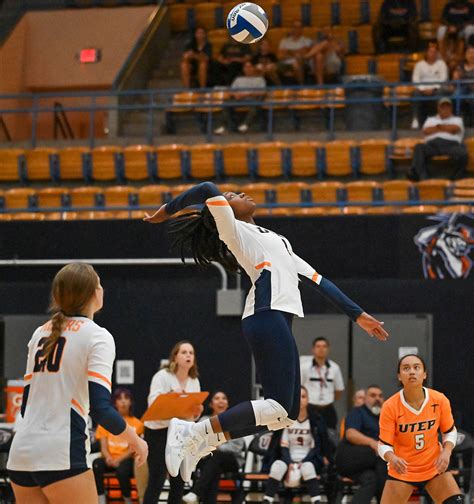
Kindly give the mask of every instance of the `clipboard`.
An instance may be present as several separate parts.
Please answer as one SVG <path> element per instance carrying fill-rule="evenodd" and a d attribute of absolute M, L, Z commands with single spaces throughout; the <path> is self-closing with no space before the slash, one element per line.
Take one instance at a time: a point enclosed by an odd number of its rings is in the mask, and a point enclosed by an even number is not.
<path fill-rule="evenodd" d="M 192 416 L 192 407 L 200 405 L 205 401 L 209 394 L 209 392 L 200 392 L 186 393 L 172 392 L 165 394 L 160 394 L 146 411 L 141 419 L 142 422 L 146 421 L 169 420 L 175 417 L 184 418 Z"/>

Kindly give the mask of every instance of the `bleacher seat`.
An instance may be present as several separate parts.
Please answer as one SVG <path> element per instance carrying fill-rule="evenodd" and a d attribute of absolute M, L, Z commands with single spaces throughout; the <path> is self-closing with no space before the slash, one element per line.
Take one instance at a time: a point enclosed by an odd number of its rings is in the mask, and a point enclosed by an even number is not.
<path fill-rule="evenodd" d="M 128 206 L 133 202 L 133 198 L 136 194 L 136 190 L 134 187 L 126 186 L 112 186 L 110 187 L 104 188 L 103 194 L 104 198 L 105 207 L 123 207 Z"/>
<path fill-rule="evenodd" d="M 102 194 L 102 189 L 97 187 L 89 186 L 80 187 L 71 189 L 70 194 L 71 205 L 73 208 L 88 207 L 92 207 L 96 206 L 98 196 Z"/>
<path fill-rule="evenodd" d="M 212 179 L 216 177 L 217 171 L 217 160 L 216 158 L 217 148 L 215 144 L 200 144 L 188 147 L 189 157 L 189 173 L 192 178 L 205 179 Z"/>
<path fill-rule="evenodd" d="M 357 0 L 345 1 L 343 0 L 338 2 L 339 24 L 344 25 L 355 26 L 360 24 L 363 20 L 362 16 L 363 12 L 363 0 Z"/>
<path fill-rule="evenodd" d="M 440 208 L 442 209 L 439 210 L 444 213 L 472 213 L 473 209 L 473 205 L 451 205 Z"/>
<path fill-rule="evenodd" d="M 323 143 L 312 141 L 303 141 L 301 142 L 295 142 L 289 145 L 289 149 L 291 157 L 290 169 L 292 176 L 313 177 L 317 176 L 318 170 L 318 162 L 317 151 L 322 147 Z"/>
<path fill-rule="evenodd" d="M 156 151 L 157 155 L 157 174 L 159 179 L 178 179 L 183 177 L 183 153 L 185 149 L 184 145 L 174 144 L 164 145 L 157 147 Z"/>
<path fill-rule="evenodd" d="M 375 140 L 364 140 L 359 142 L 360 162 L 360 166 L 359 170 L 360 174 L 373 176 L 374 175 L 379 175 L 387 173 L 389 150 L 390 142 L 387 140 L 377 139 Z"/>
<path fill-rule="evenodd" d="M 391 180 L 387 181 L 384 181 L 382 185 L 383 189 L 383 195 L 384 201 L 408 201 L 412 199 L 414 195 L 415 185 L 411 182 L 407 180 Z"/>
<path fill-rule="evenodd" d="M 149 186 L 144 186 L 138 189 L 137 193 L 138 195 L 138 204 L 141 206 L 151 206 L 157 209 L 160 206 L 165 203 L 168 196 L 170 192 L 169 186 L 163 185 L 147 185 Z"/>
<path fill-rule="evenodd" d="M 194 16 L 195 26 L 199 26 L 209 30 L 216 28 L 221 28 L 224 22 L 223 19 L 223 11 L 222 7 L 219 3 L 215 2 L 203 2 L 195 5 L 193 11 L 194 9 Z"/>
<path fill-rule="evenodd" d="M 12 215 L 14 214 L 8 213 L 0 213 L 0 221 L 8 221 L 12 220 Z"/>
<path fill-rule="evenodd" d="M 366 212 L 365 211 L 363 207 L 355 206 L 347 206 L 343 207 L 334 207 L 328 208 L 327 213 L 327 215 L 362 215 Z"/>
<path fill-rule="evenodd" d="M 374 54 L 375 50 L 373 42 L 372 29 L 372 24 L 365 24 L 355 27 L 356 38 L 357 42 L 357 53 L 364 55 L 369 55 Z"/>
<path fill-rule="evenodd" d="M 217 58 L 223 45 L 229 41 L 230 37 L 227 29 L 223 28 L 221 29 L 215 29 L 208 32 L 208 41 L 212 44 L 213 56 L 215 58 Z"/>
<path fill-rule="evenodd" d="M 4 204 L 5 208 L 10 209 L 19 209 L 32 207 L 33 202 L 36 196 L 36 191 L 30 188 L 12 188 L 4 192 Z"/>
<path fill-rule="evenodd" d="M 347 196 L 347 200 L 351 202 L 369 202 L 377 200 L 377 193 L 381 193 L 381 184 L 377 182 L 373 181 L 354 181 L 352 182 L 348 182 L 345 186 Z"/>
<path fill-rule="evenodd" d="M 59 178 L 62 181 L 77 180 L 85 180 L 87 177 L 87 165 L 91 152 L 89 148 L 85 147 L 68 147 L 60 150 L 58 154 L 59 164 Z"/>
<path fill-rule="evenodd" d="M 468 151 L 468 155 L 469 157 L 468 161 L 467 172 L 470 174 L 474 173 L 474 137 L 467 137 L 469 138 L 465 138 L 464 142 Z"/>
<path fill-rule="evenodd" d="M 290 1 L 284 1 L 280 2 L 280 10 L 281 20 L 282 26 L 291 27 L 294 21 L 299 21 L 304 24 L 305 24 L 304 10 L 307 3 L 307 1 L 303 0 L 292 0 Z M 314 23 L 311 24 L 314 26 Z"/>
<path fill-rule="evenodd" d="M 467 178 L 465 179 L 458 180 L 453 183 L 453 199 L 469 199 L 474 200 L 474 178 Z"/>
<path fill-rule="evenodd" d="M 301 203 L 306 201 L 306 196 L 309 192 L 310 188 L 309 184 L 302 182 L 287 182 L 285 183 L 280 183 L 275 185 L 274 188 L 276 196 L 276 203 L 280 204 L 285 203 Z"/>
<path fill-rule="evenodd" d="M 322 182 L 314 183 L 310 185 L 310 189 L 311 199 L 313 203 L 334 203 L 338 201 L 344 187 L 343 183 L 335 181 L 330 181 L 326 182 Z"/>
<path fill-rule="evenodd" d="M 171 30 L 174 32 L 184 32 L 190 30 L 190 25 L 189 21 L 190 17 L 191 5 L 187 4 L 174 3 L 174 4 L 168 6 L 170 13 L 170 20 Z"/>
<path fill-rule="evenodd" d="M 156 151 L 153 147 L 146 145 L 133 145 L 125 148 L 123 152 L 124 160 L 124 175 L 126 180 L 138 181 L 151 180 L 156 176 Z"/>
<path fill-rule="evenodd" d="M 335 24 L 335 19 L 334 15 L 335 9 L 335 3 L 331 0 L 311 0 L 310 5 L 310 16 L 311 26 L 319 27 L 323 27 Z"/>
<path fill-rule="evenodd" d="M 262 203 L 271 203 L 274 188 L 273 184 L 265 183 L 257 183 L 245 184 L 241 186 L 241 192 L 242 192 L 250 196 L 257 204 Z"/>
<path fill-rule="evenodd" d="M 67 188 L 59 187 L 53 187 L 51 188 L 45 188 L 37 190 L 37 202 L 39 208 L 58 208 L 64 206 L 64 200 L 67 195 L 69 195 L 69 191 Z"/>
<path fill-rule="evenodd" d="M 57 177 L 57 160 L 58 150 L 51 148 L 38 148 L 26 151 L 25 157 L 26 161 L 26 178 L 30 181 L 46 181 L 55 180 Z"/>
<path fill-rule="evenodd" d="M 25 151 L 22 149 L 0 149 L 0 182 L 19 182 L 23 177 L 23 171 L 25 159 Z"/>
<path fill-rule="evenodd" d="M 230 143 L 221 145 L 223 172 L 224 176 L 233 177 L 247 177 L 251 175 L 251 163 L 249 158 L 251 150 L 250 144 L 246 143 Z"/>
<path fill-rule="evenodd" d="M 402 71 L 401 62 L 403 55 L 401 54 L 389 53 L 391 54 L 384 54 L 378 55 L 375 60 L 376 70 L 376 75 L 382 79 L 388 82 L 399 82 L 402 78 Z"/>
<path fill-rule="evenodd" d="M 331 142 L 327 142 L 322 149 L 324 159 L 323 164 L 325 176 L 348 176 L 353 174 L 355 169 L 354 160 L 354 151 L 356 147 L 356 142 L 348 140 L 336 140 Z"/>
<path fill-rule="evenodd" d="M 345 75 L 364 75 L 369 73 L 369 64 L 373 57 L 363 54 L 357 54 L 355 55 L 350 55 L 345 58 L 344 67 L 345 65 Z"/>
<path fill-rule="evenodd" d="M 121 176 L 120 172 L 121 168 L 121 164 L 122 148 L 119 146 L 108 145 L 110 146 L 102 146 L 92 149 L 91 157 L 92 159 L 92 167 L 91 171 L 93 180 L 98 181 L 111 181 L 120 180 Z"/>
<path fill-rule="evenodd" d="M 367 3 L 368 13 L 368 17 L 367 22 L 372 23 L 372 24 L 376 22 L 378 18 L 380 11 L 380 9 L 384 0 L 369 0 Z"/>
<path fill-rule="evenodd" d="M 439 209 L 440 208 L 434 205 L 414 205 L 416 206 L 411 206 L 403 207 L 401 211 L 404 214 L 434 214 L 438 213 Z"/>
<path fill-rule="evenodd" d="M 295 208 L 293 211 L 293 215 L 300 217 L 309 217 L 326 215 L 326 208 L 318 207 L 310 207 L 308 208 Z"/>
<path fill-rule="evenodd" d="M 416 184 L 419 196 L 420 201 L 426 201 L 431 200 L 435 201 L 444 200 L 448 198 L 448 191 L 451 185 L 451 182 L 447 180 L 437 179 L 433 179 L 429 180 L 425 180 L 421 181 Z"/>
<path fill-rule="evenodd" d="M 45 214 L 40 212 L 20 212 L 16 213 L 12 213 L 11 216 L 11 220 L 20 220 L 37 221 L 41 221 L 45 220 Z"/>
<path fill-rule="evenodd" d="M 288 28 L 273 27 L 269 29 L 266 34 L 265 38 L 269 43 L 273 51 L 276 53 L 278 49 L 280 40 L 288 35 Z"/>
<path fill-rule="evenodd" d="M 399 208 L 392 206 L 372 206 L 374 207 L 369 207 L 365 208 L 365 214 L 370 215 L 390 215 L 399 213 Z"/>
<path fill-rule="evenodd" d="M 255 160 L 256 168 L 256 174 L 261 177 L 281 177 L 286 175 L 286 166 L 285 153 L 288 145 L 282 142 L 266 142 L 256 144 L 253 146 L 256 156 Z"/>

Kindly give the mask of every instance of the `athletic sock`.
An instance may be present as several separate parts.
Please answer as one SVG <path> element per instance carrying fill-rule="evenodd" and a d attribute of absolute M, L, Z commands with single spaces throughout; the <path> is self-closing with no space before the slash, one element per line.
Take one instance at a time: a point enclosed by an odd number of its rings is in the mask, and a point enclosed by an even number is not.
<path fill-rule="evenodd" d="M 219 421 L 223 431 L 225 432 L 229 432 L 247 428 L 256 424 L 254 410 L 250 401 L 246 401 L 238 404 L 230 408 L 218 416 Z"/>

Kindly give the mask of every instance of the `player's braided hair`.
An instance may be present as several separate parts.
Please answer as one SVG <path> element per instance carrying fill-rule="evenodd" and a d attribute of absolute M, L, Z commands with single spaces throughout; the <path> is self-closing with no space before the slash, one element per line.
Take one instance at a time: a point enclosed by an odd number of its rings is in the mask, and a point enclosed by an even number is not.
<path fill-rule="evenodd" d="M 228 249 L 226 245 L 219 237 L 215 221 L 207 206 L 199 211 L 195 211 L 183 214 L 170 221 L 169 227 L 169 231 L 172 241 L 172 248 L 178 250 L 184 263 L 186 255 L 190 252 L 195 262 L 200 265 L 206 266 L 213 262 L 218 262 L 226 269 L 230 271 L 239 271 L 240 267 L 237 261 Z"/>

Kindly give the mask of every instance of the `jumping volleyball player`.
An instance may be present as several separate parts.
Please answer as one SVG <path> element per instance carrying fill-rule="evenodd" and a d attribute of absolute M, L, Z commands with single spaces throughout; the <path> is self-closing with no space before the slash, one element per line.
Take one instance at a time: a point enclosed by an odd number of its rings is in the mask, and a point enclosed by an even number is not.
<path fill-rule="evenodd" d="M 371 336 L 384 341 L 388 335 L 380 322 L 366 313 L 327 279 L 294 253 L 288 239 L 254 223 L 253 216 L 256 206 L 255 202 L 244 194 L 227 193 L 223 195 L 213 183 L 205 182 L 190 189 L 163 206 L 152 216 L 146 215 L 144 220 L 153 223 L 164 222 L 177 212 L 189 206 L 206 203 L 202 210 L 178 217 L 170 224 L 170 233 L 174 239 L 173 246 L 180 247 L 183 258 L 189 245 L 195 261 L 204 265 L 216 260 L 229 270 L 243 269 L 251 279 L 252 286 L 248 294 L 242 320 L 242 330 L 250 346 L 261 381 L 265 399 L 243 402 L 212 418 L 199 423 L 194 423 L 173 419 L 170 424 L 166 452 L 166 462 L 169 473 L 175 477 L 179 471 L 185 482 L 189 480 L 198 460 L 227 440 L 253 434 L 265 428 L 276 430 L 291 426 L 298 416 L 300 405 L 300 376 L 298 351 L 291 329 L 293 315 L 304 316 L 298 286 L 299 276 L 305 277 Z"/>
<path fill-rule="evenodd" d="M 407 503 L 414 489 L 425 489 L 436 503 L 450 504 L 463 503 L 464 499 L 452 474 L 446 471 L 448 467 L 451 453 L 456 444 L 457 434 L 449 402 L 444 394 L 423 386 L 426 375 L 426 365 L 422 358 L 412 353 L 400 359 L 398 367 L 398 378 L 404 388 L 384 402 L 380 416 L 379 453 L 383 460 L 388 461 L 388 479 L 385 484 L 381 504 L 402 504 Z M 442 447 L 438 439 L 438 430 L 442 435 Z"/>
<path fill-rule="evenodd" d="M 112 434 L 120 435 L 136 456 L 138 465 L 146 461 L 148 449 L 147 445 L 112 406 L 110 396 L 112 368 L 115 355 L 115 344 L 112 335 L 93 321 L 94 313 L 101 309 L 103 304 L 103 291 L 98 275 L 89 264 L 73 263 L 62 268 L 55 276 L 52 287 L 52 319 L 35 331 L 28 345 L 29 349 L 21 414 L 22 418 L 12 444 L 7 465 L 17 504 L 97 504 L 98 498 L 94 477 L 87 458 L 90 448 L 87 424 L 88 414 Z"/>

